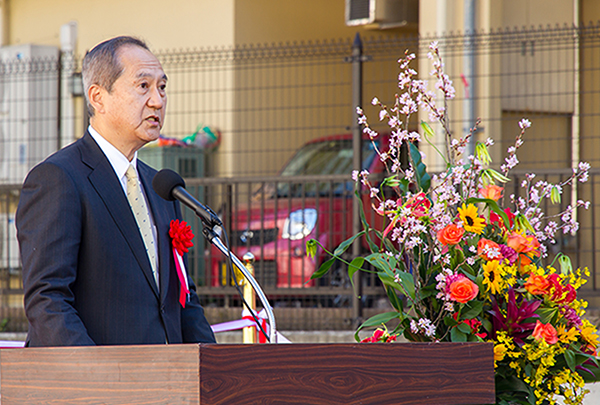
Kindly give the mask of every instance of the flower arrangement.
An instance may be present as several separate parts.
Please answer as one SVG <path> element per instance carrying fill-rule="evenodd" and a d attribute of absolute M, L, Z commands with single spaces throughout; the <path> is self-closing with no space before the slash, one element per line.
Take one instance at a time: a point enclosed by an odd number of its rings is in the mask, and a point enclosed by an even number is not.
<path fill-rule="evenodd" d="M 433 342 L 494 342 L 497 404 L 554 404 L 556 395 L 564 397 L 564 404 L 581 404 L 586 391 L 584 382 L 598 380 L 600 375 L 596 355 L 598 335 L 595 327 L 583 317 L 587 303 L 577 297 L 577 291 L 586 281 L 587 269 L 574 269 L 567 255 L 557 254 L 547 266 L 542 263 L 550 259 L 547 246 L 553 243 L 556 232 L 573 233 L 578 229 L 575 213 L 578 208 L 588 208 L 589 203 L 580 200 L 557 216 L 547 216 L 540 207 L 544 199 L 559 203 L 564 187 L 587 180 L 589 165 L 582 162 L 569 179 L 559 184 L 535 180 L 535 175 L 529 173 L 521 185 L 526 196 L 505 195 L 502 185 L 510 180 L 509 173 L 518 163 L 517 152 L 523 141 L 523 135 L 531 124 L 526 118 L 519 122 L 520 131 L 499 170 L 492 169 L 489 148 L 494 144 L 491 139 L 476 144 L 472 155 L 465 158 L 464 153 L 478 125 L 460 139 L 454 139 L 448 129 L 446 108 L 436 105 L 435 95 L 409 65 L 416 55 L 407 53 L 400 61 L 399 87 L 403 93 L 396 96 L 394 106 L 388 107 L 375 98 L 372 104 L 380 108 L 379 119 L 387 121 L 391 131 L 390 149 L 377 151 L 389 174 L 381 183 L 372 184 L 366 171 L 353 173 L 359 199 L 361 186 L 370 190 L 371 208 L 386 220 L 382 229 L 374 229 L 362 215 L 363 230 L 340 245 L 311 278 L 320 278 L 357 238 L 365 238 L 371 252 L 347 262 L 350 279 L 358 271 L 376 272 L 386 291 L 393 310 L 373 317 L 362 324 L 358 329 L 380 327 L 364 342 L 393 342 L 400 334 L 410 341 Z M 430 121 L 438 122 L 445 133 L 446 153 L 440 152 L 430 140 L 435 131 L 426 123 L 421 121 L 422 135 L 409 129 L 408 122 L 420 108 L 429 113 Z M 444 101 L 455 97 L 452 83 L 444 71 L 438 47 L 434 41 L 427 56 L 432 60 L 437 89 L 444 95 Z M 433 176 L 428 174 L 416 142 L 429 142 L 446 161 L 447 170 Z M 373 141 L 380 135 L 370 127 L 362 110 L 358 107 L 359 122 Z M 409 163 L 402 162 L 400 149 L 403 144 L 409 145 Z M 320 245 L 315 239 L 307 243 L 308 254 L 315 254 Z M 386 197 L 380 190 L 384 187 L 394 190 L 394 197 Z"/>

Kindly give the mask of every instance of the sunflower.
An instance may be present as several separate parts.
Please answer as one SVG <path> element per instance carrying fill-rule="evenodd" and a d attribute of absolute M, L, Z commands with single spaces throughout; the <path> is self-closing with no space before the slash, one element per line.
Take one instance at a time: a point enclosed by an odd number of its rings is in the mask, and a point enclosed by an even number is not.
<path fill-rule="evenodd" d="M 506 273 L 502 265 L 496 260 L 492 260 L 494 261 L 489 261 L 483 264 L 484 276 L 483 283 L 486 287 L 486 292 L 490 290 L 492 294 L 496 294 L 500 292 L 504 287 L 505 282 L 504 277 Z"/>
<path fill-rule="evenodd" d="M 462 207 L 458 209 L 459 217 L 463 223 L 463 227 L 466 231 L 471 232 L 478 234 L 481 234 L 486 225 L 484 218 L 479 217 L 478 214 L 477 208 L 474 204 L 470 204 L 467 206 L 463 203 Z"/>

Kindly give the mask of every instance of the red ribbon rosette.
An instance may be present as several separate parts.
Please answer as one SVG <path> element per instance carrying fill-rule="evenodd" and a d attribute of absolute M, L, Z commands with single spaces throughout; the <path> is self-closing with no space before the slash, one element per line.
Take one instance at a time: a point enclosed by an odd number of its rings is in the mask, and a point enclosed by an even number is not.
<path fill-rule="evenodd" d="M 177 219 L 170 222 L 169 236 L 171 237 L 172 241 L 174 259 L 180 283 L 180 296 L 179 300 L 181 305 L 185 308 L 185 304 L 186 300 L 189 296 L 189 284 L 187 278 L 187 274 L 183 260 L 183 254 L 188 252 L 189 248 L 193 246 L 192 240 L 194 236 L 190 226 L 184 221 L 180 221 Z"/>
<path fill-rule="evenodd" d="M 192 231 L 190 226 L 184 221 L 179 222 L 179 219 L 171 220 L 169 234 L 172 239 L 172 244 L 174 249 L 181 255 L 188 252 L 189 248 L 193 246 L 192 240 L 195 236 Z"/>

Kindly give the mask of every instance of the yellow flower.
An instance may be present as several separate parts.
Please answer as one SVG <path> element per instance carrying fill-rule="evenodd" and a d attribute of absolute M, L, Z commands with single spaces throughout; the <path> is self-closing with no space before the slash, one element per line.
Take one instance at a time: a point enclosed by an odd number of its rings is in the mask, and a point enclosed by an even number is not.
<path fill-rule="evenodd" d="M 477 208 L 474 204 L 470 204 L 467 206 L 463 203 L 462 207 L 458 209 L 459 217 L 463 223 L 463 227 L 467 232 L 472 232 L 480 235 L 485 227 L 485 222 L 484 218 L 479 217 Z"/>
<path fill-rule="evenodd" d="M 595 326 L 588 321 L 589 320 L 584 319 L 581 328 L 580 332 L 583 339 L 595 348 L 598 347 L 598 341 L 599 337 L 596 330 Z"/>
<path fill-rule="evenodd" d="M 507 347 L 503 344 L 497 344 L 495 345 L 494 346 L 494 362 L 498 362 L 503 360 L 505 356 L 507 351 Z"/>
<path fill-rule="evenodd" d="M 544 274 L 544 270 L 540 268 L 538 268 L 535 264 L 531 263 L 527 265 L 520 266 L 518 270 L 520 275 L 524 277 L 525 276 L 529 274 L 545 275 Z"/>
<path fill-rule="evenodd" d="M 559 341 L 562 343 L 568 344 L 577 340 L 578 332 L 576 328 L 574 327 L 571 328 L 567 331 L 565 326 L 560 324 L 557 328 L 557 332 Z"/>
<path fill-rule="evenodd" d="M 501 266 L 497 260 L 492 260 L 494 261 L 489 261 L 483 264 L 484 276 L 483 284 L 486 286 L 486 292 L 490 290 L 492 294 L 496 294 L 500 292 L 504 287 L 504 281 L 503 276 L 505 275 L 505 271 L 503 271 L 503 266 Z"/>

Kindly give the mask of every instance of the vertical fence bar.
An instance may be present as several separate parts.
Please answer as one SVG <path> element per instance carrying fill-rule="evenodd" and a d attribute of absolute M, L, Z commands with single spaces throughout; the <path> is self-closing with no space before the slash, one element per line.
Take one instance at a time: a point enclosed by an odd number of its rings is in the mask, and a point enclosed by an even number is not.
<path fill-rule="evenodd" d="M 353 144 L 353 170 L 362 171 L 362 127 L 358 122 L 358 115 L 355 108 L 362 107 L 362 54 L 363 48 L 361 38 L 357 32 L 352 47 L 352 104 L 354 121 L 352 126 Z M 362 304 L 360 298 L 362 292 L 361 271 L 354 273 L 354 285 L 358 288 L 352 299 L 352 317 L 356 327 L 362 322 Z M 352 228 L 353 234 L 357 234 L 360 230 L 361 226 L 360 221 L 360 205 L 356 197 L 353 201 L 353 215 Z M 352 250 L 353 257 L 360 256 L 360 241 L 356 240 L 353 245 Z"/>

